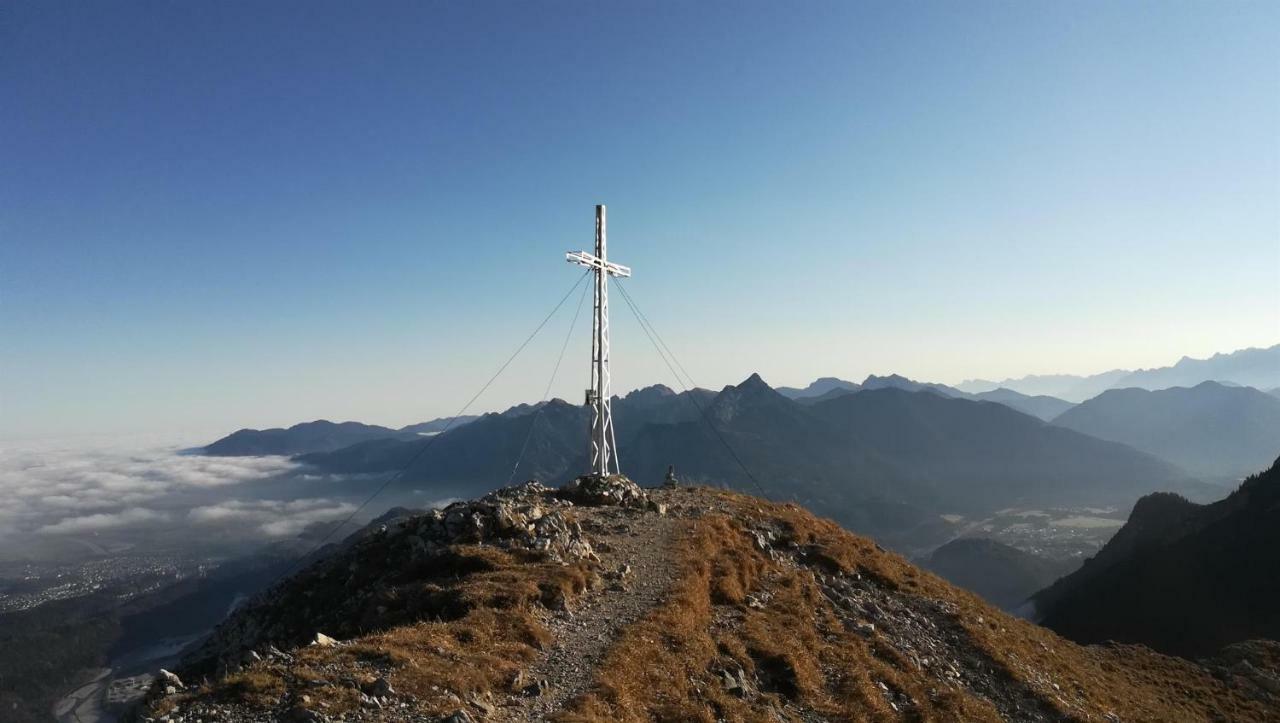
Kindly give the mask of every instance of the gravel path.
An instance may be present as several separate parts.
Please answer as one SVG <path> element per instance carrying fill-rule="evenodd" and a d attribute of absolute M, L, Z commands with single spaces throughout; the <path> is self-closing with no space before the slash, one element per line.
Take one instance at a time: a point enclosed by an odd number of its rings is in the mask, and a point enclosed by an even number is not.
<path fill-rule="evenodd" d="M 681 520 L 625 508 L 580 508 L 582 515 L 579 520 L 602 560 L 603 585 L 577 599 L 571 610 L 548 614 L 544 620 L 555 641 L 528 669 L 524 682 L 536 688 L 539 681 L 553 681 L 538 692 L 514 693 L 485 720 L 503 722 L 545 720 L 574 698 L 590 689 L 595 670 L 622 629 L 639 619 L 661 601 L 673 579 L 672 544 Z"/>

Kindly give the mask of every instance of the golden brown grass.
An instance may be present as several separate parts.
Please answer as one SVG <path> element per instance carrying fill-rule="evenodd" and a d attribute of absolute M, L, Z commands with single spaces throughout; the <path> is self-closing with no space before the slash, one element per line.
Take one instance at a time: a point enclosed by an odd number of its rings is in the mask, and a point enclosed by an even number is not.
<path fill-rule="evenodd" d="M 725 515 L 700 519 L 679 546 L 679 579 L 666 603 L 624 633 L 598 672 L 596 689 L 576 701 L 559 719 L 564 723 L 607 721 L 776 721 L 771 711 L 795 704 L 837 720 L 891 720 L 897 717 L 876 684 L 878 680 L 923 700 L 929 692 L 871 650 L 862 638 L 849 635 L 829 609 L 811 574 L 782 567 L 757 551 L 741 525 Z M 1000 720 L 985 703 L 957 695 L 937 695 L 919 720 Z M 764 681 L 759 698 L 744 700 L 727 691 L 719 672 L 739 668 Z M 714 625 L 716 605 L 732 607 L 739 624 Z M 746 605 L 748 592 L 767 592 L 773 597 L 761 611 Z M 840 556 L 851 551 L 841 548 L 829 551 Z"/>
<path fill-rule="evenodd" d="M 999 721 L 999 712 L 991 703 L 964 687 L 926 675 L 890 633 L 865 637 L 847 629 L 844 617 L 826 597 L 814 571 L 861 575 L 903 599 L 944 602 L 946 622 L 985 657 L 985 664 L 1012 687 L 1028 690 L 1065 719 L 1103 721 L 1109 713 L 1127 721 L 1280 720 L 1276 713 L 1222 684 L 1196 665 L 1133 646 L 1078 647 L 1047 630 L 1008 615 L 877 546 L 795 506 L 772 504 L 723 491 L 684 491 L 694 508 L 720 510 L 686 522 L 673 549 L 676 573 L 664 602 L 621 632 L 596 671 L 592 689 L 573 700 L 557 718 L 563 723 L 607 721 L 773 721 L 799 708 L 839 721 Z M 594 573 L 587 564 L 553 565 L 532 554 L 461 545 L 453 550 L 465 569 L 452 583 L 433 582 L 430 589 L 401 591 L 431 611 L 442 596 L 458 606 L 448 620 L 420 619 L 331 648 L 303 647 L 291 665 L 261 662 L 211 686 L 208 695 L 259 709 L 283 709 L 304 694 L 331 714 L 359 707 L 360 692 L 352 687 L 385 675 L 397 691 L 412 697 L 416 713 L 445 715 L 473 697 L 506 694 L 515 678 L 550 642 L 538 612 L 582 593 Z M 804 564 L 797 567 L 758 551 L 749 531 L 764 527 L 780 531 L 779 549 L 789 544 Z M 760 685 L 756 694 L 738 697 L 723 683 L 722 672 L 740 669 Z M 895 710 L 889 699 L 915 702 Z"/>
<path fill-rule="evenodd" d="M 493 692 L 505 694 L 515 674 L 549 642 L 549 634 L 531 611 L 538 605 L 552 607 L 583 592 L 592 572 L 585 563 L 566 565 L 541 561 L 538 555 L 477 546 L 457 546 L 453 552 L 476 563 L 467 567 L 474 570 L 443 589 L 423 592 L 424 599 L 447 593 L 466 611 L 449 621 L 424 620 L 355 639 L 339 647 L 310 646 L 297 650 L 295 660 L 288 665 L 271 661 L 258 662 L 203 689 L 201 695 L 259 710 L 285 707 L 307 695 L 311 705 L 331 714 L 356 710 L 360 704 L 360 691 L 351 685 L 369 684 L 379 676 L 386 677 L 396 691 L 413 697 L 417 713 L 444 715 L 460 707 L 458 702 Z"/>
<path fill-rule="evenodd" d="M 576 700 L 560 718 L 563 723 L 606 721 L 776 721 L 775 711 L 794 705 L 835 720 L 999 721 L 1002 717 L 988 701 L 964 688 L 925 677 L 890 641 L 848 633 L 809 571 L 774 562 L 754 548 L 746 529 L 767 523 L 804 548 L 806 561 L 815 568 L 869 576 L 885 589 L 946 602 L 956 621 L 993 666 L 1030 690 L 1065 719 L 1104 720 L 1108 713 L 1136 721 L 1276 720 L 1276 713 L 1224 686 L 1194 664 L 1136 647 L 1081 647 L 1057 637 L 1052 632 L 1006 614 L 866 540 L 790 505 L 774 505 L 732 494 L 707 491 L 731 514 L 704 517 L 688 531 L 679 549 L 678 578 L 666 603 L 626 630 L 598 670 L 594 690 Z M 740 698 L 728 692 L 718 674 L 739 667 L 762 681 L 760 696 Z M 895 712 L 880 685 L 911 698 L 916 706 Z M 762 610 L 746 604 L 750 593 L 772 596 Z"/>

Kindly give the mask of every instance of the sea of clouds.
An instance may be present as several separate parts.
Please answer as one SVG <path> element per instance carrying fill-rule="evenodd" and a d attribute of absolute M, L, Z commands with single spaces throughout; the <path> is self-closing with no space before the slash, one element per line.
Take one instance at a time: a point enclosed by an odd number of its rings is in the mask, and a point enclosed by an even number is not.
<path fill-rule="evenodd" d="M 192 443 L 206 440 L 125 437 L 52 441 L 0 442 L 0 537 L 85 535 L 112 531 L 157 529 L 183 526 L 195 530 L 233 526 L 239 531 L 267 539 L 295 535 L 309 524 L 344 518 L 355 509 L 351 501 L 328 495 L 305 496 L 305 490 L 333 490 L 286 457 L 209 457 L 189 452 Z"/>

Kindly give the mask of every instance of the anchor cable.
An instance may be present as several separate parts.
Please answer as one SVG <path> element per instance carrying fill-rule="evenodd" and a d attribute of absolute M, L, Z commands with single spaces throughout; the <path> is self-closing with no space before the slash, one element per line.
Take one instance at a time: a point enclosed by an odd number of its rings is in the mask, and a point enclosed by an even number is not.
<path fill-rule="evenodd" d="M 661 338 L 657 331 L 643 314 L 619 279 L 617 286 L 627 304 L 640 323 L 642 329 L 669 370 L 686 392 L 683 396 L 690 401 L 721 444 L 745 474 L 761 497 L 771 499 L 757 479 L 712 421 L 704 408 L 696 399 L 690 387 L 694 389 L 698 388 L 674 354 Z M 685 384 L 663 351 L 664 347 L 678 367 L 682 370 L 689 381 L 689 385 Z"/>
<path fill-rule="evenodd" d="M 334 526 L 311 548 L 287 567 L 268 587 L 273 586 L 286 576 L 292 573 L 298 565 L 324 546 L 337 532 L 348 524 L 379 495 L 394 483 L 398 482 L 417 461 L 447 432 L 451 429 L 458 418 L 462 416 L 508 367 L 555 315 L 583 281 L 592 272 L 587 269 L 577 280 L 552 309 L 484 384 L 448 421 L 443 429 L 434 435 L 397 471 L 377 488 L 357 507 L 340 522 Z"/>
<path fill-rule="evenodd" d="M 589 286 L 584 286 L 573 318 L 569 326 L 558 357 L 539 405 L 530 424 L 517 459 L 507 480 L 506 485 L 510 486 L 525 455 L 536 424 L 545 407 L 574 331 L 582 309 Z"/>

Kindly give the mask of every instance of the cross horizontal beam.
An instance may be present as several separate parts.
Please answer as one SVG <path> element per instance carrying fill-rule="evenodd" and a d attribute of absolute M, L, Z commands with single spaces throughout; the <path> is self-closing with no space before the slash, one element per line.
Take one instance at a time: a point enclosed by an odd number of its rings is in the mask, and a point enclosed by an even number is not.
<path fill-rule="evenodd" d="M 566 261 L 591 268 L 602 269 L 612 276 L 631 277 L 631 271 L 628 267 L 603 260 L 596 256 L 584 251 L 566 252 Z"/>

